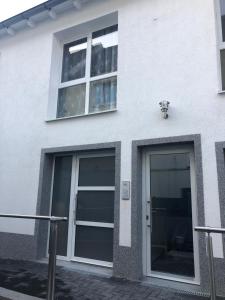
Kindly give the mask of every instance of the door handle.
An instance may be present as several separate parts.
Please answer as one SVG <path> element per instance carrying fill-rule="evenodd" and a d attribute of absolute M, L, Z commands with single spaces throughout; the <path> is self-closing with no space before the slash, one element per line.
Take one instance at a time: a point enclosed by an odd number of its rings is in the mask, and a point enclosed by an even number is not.
<path fill-rule="evenodd" d="M 149 227 L 151 227 L 150 216 L 148 215 L 146 215 L 147 227 L 151 228 Z"/>
<path fill-rule="evenodd" d="M 148 218 L 146 217 L 148 221 L 147 224 L 148 227 L 151 228 L 151 233 L 152 231 L 152 203 L 151 199 L 149 200 L 147 200 L 147 202 L 149 205 L 149 214 Z"/>
<path fill-rule="evenodd" d="M 152 224 L 153 225 L 152 221 L 153 217 L 152 212 L 152 201 L 150 201 L 150 220 L 151 224 L 150 222 L 151 226 L 151 234 L 152 232 L 152 226 L 153 228 Z"/>
<path fill-rule="evenodd" d="M 150 195 L 148 200 L 147 198 L 147 201 L 146 201 L 149 206 L 149 215 L 146 215 L 147 225 L 147 227 L 151 228 L 151 233 L 152 231 L 152 201 Z"/>

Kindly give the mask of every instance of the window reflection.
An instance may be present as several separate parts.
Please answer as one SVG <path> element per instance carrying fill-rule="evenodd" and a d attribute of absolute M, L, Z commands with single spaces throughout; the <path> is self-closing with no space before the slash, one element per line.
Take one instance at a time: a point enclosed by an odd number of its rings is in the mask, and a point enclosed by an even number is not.
<path fill-rule="evenodd" d="M 221 50 L 220 53 L 221 64 L 221 68 L 222 84 L 222 90 L 225 90 L 225 50 Z"/>
<path fill-rule="evenodd" d="M 80 226 L 76 226 L 75 247 L 75 256 L 85 258 L 103 261 L 112 262 L 113 260 L 113 229 L 109 228 L 98 227 Z"/>
<path fill-rule="evenodd" d="M 189 154 L 168 154 L 166 155 L 151 155 L 151 167 L 150 180 L 152 207 L 151 213 L 152 221 L 151 246 L 151 256 L 152 270 L 158 272 L 169 273 L 186 276 L 194 277 L 193 235 L 192 222 L 192 209 L 191 194 L 190 171 L 190 163 Z"/>
<path fill-rule="evenodd" d="M 79 115 L 84 114 L 85 110 L 85 102 L 86 86 L 87 85 L 83 84 L 81 85 L 77 85 L 65 88 L 60 89 L 59 92 L 58 99 L 57 116 L 58 118 L 62 117 L 66 117 Z"/>
<path fill-rule="evenodd" d="M 84 44 L 80 44 L 73 46 L 69 47 L 69 53 L 72 54 L 79 52 L 86 49 L 87 47 L 87 43 L 82 43 Z"/>
<path fill-rule="evenodd" d="M 69 217 L 70 190 L 72 166 L 72 156 L 62 156 L 55 158 L 54 176 L 53 189 L 52 201 L 51 214 L 52 216 L 56 216 Z M 68 229 L 68 222 L 60 222 L 58 225 L 58 234 L 57 251 L 57 255 L 67 256 Z"/>
<path fill-rule="evenodd" d="M 83 187 L 88 186 L 114 186 L 115 184 L 115 157 L 113 156 L 107 156 L 103 157 L 83 158 L 80 159 L 79 168 L 79 181 L 78 185 Z"/>
<path fill-rule="evenodd" d="M 76 218 L 80 221 L 98 222 L 107 223 L 113 223 L 114 221 L 114 192 L 112 191 L 80 191 L 78 192 L 77 201 Z"/>
<path fill-rule="evenodd" d="M 81 78 L 85 77 L 86 59 L 87 43 L 87 39 L 85 38 L 66 45 L 64 47 L 63 63 L 62 76 L 62 82 L 64 82 Z"/>
<path fill-rule="evenodd" d="M 93 47 L 95 47 L 99 46 L 105 49 L 107 48 L 114 47 L 118 45 L 118 34 L 117 32 L 114 32 L 110 33 L 100 37 L 93 38 L 92 43 Z"/>
<path fill-rule="evenodd" d="M 225 0 L 220 0 L 220 4 L 221 16 L 222 29 L 223 41 L 225 41 Z"/>
<path fill-rule="evenodd" d="M 85 114 L 86 110 L 89 106 L 89 113 L 111 110 L 116 108 L 117 94 L 117 79 L 116 74 L 110 74 L 117 71 L 118 37 L 118 24 L 95 32 L 91 36 L 80 39 L 64 45 L 61 81 L 58 92 L 57 118 L 64 117 L 75 116 Z M 90 78 L 100 75 L 104 75 L 101 80 Z M 89 85 L 90 87 L 90 91 L 86 98 L 86 90 L 89 91 Z M 90 65 L 86 66 L 87 60 Z"/>
<path fill-rule="evenodd" d="M 91 82 L 90 91 L 90 99 L 89 112 L 94 113 L 92 112 L 97 112 L 106 110 L 115 109 L 116 107 L 117 86 L 117 78 L 115 77 Z"/>
<path fill-rule="evenodd" d="M 91 76 L 96 76 L 117 71 L 117 63 L 118 41 L 118 26 L 116 25 L 93 33 L 92 38 L 92 53 L 91 72 Z"/>

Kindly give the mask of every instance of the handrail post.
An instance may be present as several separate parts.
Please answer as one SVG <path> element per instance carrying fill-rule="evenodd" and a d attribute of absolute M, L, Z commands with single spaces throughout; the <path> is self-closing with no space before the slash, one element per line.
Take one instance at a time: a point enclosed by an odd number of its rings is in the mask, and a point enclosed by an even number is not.
<path fill-rule="evenodd" d="M 56 262 L 56 255 L 57 243 L 58 229 L 58 225 L 57 221 L 50 221 L 50 227 L 49 254 L 48 274 L 48 283 L 47 300 L 54 300 L 55 294 L 55 282 Z"/>
<path fill-rule="evenodd" d="M 207 246 L 209 261 L 209 272 L 210 286 L 210 290 L 211 300 L 216 300 L 216 291 L 215 274 L 214 261 L 213 250 L 212 235 L 211 237 L 210 232 L 208 232 L 207 235 Z"/>
<path fill-rule="evenodd" d="M 0 212 L 0 218 L 12 218 L 21 219 L 38 220 L 42 220 L 49 221 L 50 223 L 50 227 L 49 248 L 49 252 L 48 273 L 48 283 L 47 300 L 54 300 L 55 294 L 55 283 L 56 261 L 57 242 L 58 230 L 58 222 L 64 221 L 68 221 L 68 217 L 63 217 L 36 215 L 31 215 L 9 214 L 1 214 Z"/>

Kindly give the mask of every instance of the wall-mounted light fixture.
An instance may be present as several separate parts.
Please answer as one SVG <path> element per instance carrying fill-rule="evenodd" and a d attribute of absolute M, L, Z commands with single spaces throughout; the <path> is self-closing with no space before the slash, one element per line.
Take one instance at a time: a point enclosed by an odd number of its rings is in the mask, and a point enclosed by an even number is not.
<path fill-rule="evenodd" d="M 166 119 L 168 118 L 168 111 L 170 102 L 168 101 L 161 101 L 159 104 L 161 108 L 161 111 L 163 115 L 163 118 Z"/>

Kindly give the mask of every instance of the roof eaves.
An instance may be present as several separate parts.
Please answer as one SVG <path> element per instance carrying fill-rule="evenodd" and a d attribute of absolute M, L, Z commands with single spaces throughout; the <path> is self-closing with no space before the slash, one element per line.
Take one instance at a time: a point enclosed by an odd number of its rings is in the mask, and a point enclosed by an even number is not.
<path fill-rule="evenodd" d="M 11 26 L 24 20 L 24 19 L 28 19 L 49 9 L 51 9 L 58 5 L 67 1 L 69 0 L 51 0 L 44 2 L 34 7 L 16 15 L 5 20 L 1 22 L 0 23 L 0 29 L 6 28 Z"/>

